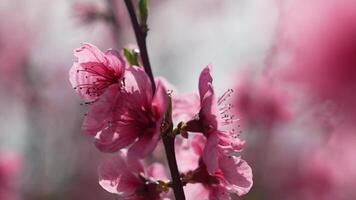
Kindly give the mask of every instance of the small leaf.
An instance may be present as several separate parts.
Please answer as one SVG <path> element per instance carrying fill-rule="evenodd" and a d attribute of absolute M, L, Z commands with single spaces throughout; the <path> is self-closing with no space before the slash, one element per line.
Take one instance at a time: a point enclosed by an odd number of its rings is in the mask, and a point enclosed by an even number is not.
<path fill-rule="evenodd" d="M 133 50 L 131 50 L 131 51 L 126 48 L 124 48 L 124 54 L 126 58 L 129 63 L 130 64 L 132 65 L 139 66 L 138 59 L 138 54 Z"/>
<path fill-rule="evenodd" d="M 140 24 L 142 28 L 143 27 L 146 28 L 147 26 L 148 10 L 148 0 L 140 0 L 139 3 L 138 7 L 139 7 Z"/>

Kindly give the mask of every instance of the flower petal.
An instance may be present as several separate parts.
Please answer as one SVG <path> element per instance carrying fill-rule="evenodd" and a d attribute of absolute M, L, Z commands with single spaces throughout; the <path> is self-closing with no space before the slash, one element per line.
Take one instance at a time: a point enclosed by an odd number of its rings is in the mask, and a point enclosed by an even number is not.
<path fill-rule="evenodd" d="M 216 132 L 212 132 L 207 139 L 206 145 L 205 145 L 202 157 L 205 164 L 206 164 L 208 172 L 211 174 L 214 174 L 217 170 L 219 166 L 218 159 L 217 159 L 219 156 L 219 152 L 218 145 L 219 139 Z"/>
<path fill-rule="evenodd" d="M 204 68 L 200 75 L 199 82 L 199 90 L 201 105 L 201 109 L 199 114 L 200 120 L 203 120 L 204 124 L 207 124 L 216 130 L 218 127 L 217 115 L 218 111 L 217 106 L 217 101 L 212 84 L 211 70 L 211 66 L 209 64 L 208 66 Z"/>
<path fill-rule="evenodd" d="M 200 97 L 206 96 L 205 95 L 211 88 L 208 87 L 208 85 L 211 85 L 213 80 L 211 74 L 211 65 L 209 65 L 205 67 L 201 73 L 199 79 L 199 91 Z"/>
<path fill-rule="evenodd" d="M 147 173 L 146 171 L 147 176 L 156 180 L 167 180 L 169 179 L 166 172 L 165 167 L 161 164 L 156 162 L 156 163 L 151 164 L 147 169 Z"/>
<path fill-rule="evenodd" d="M 184 187 L 184 191 L 185 193 L 186 199 L 194 199 L 209 200 L 209 192 L 210 192 L 208 188 L 203 186 L 202 184 L 197 183 L 195 184 L 188 184 Z"/>
<path fill-rule="evenodd" d="M 199 160 L 201 154 L 196 154 L 193 144 L 197 141 L 189 139 L 188 140 L 184 139 L 180 136 L 177 136 L 175 140 L 175 152 L 176 154 L 178 167 L 179 171 L 185 173 L 189 171 L 192 171 L 198 168 Z"/>
<path fill-rule="evenodd" d="M 141 159 L 144 158 L 154 150 L 158 143 L 160 139 L 160 133 L 159 128 L 161 127 L 156 127 L 158 128 L 151 133 L 147 132 L 145 133 L 129 148 L 128 153 L 128 158 L 131 160 Z"/>
<path fill-rule="evenodd" d="M 111 129 L 104 129 L 99 133 L 95 139 L 95 144 L 98 149 L 103 152 L 115 152 L 133 143 L 137 137 L 137 135 L 124 133 L 119 133 Z"/>
<path fill-rule="evenodd" d="M 100 165 L 99 170 L 99 184 L 106 190 L 111 193 L 115 193 L 124 196 L 128 196 L 135 193 L 136 189 L 143 183 L 139 179 L 135 174 L 131 172 L 127 165 L 124 155 L 120 152 L 117 156 L 105 161 Z"/>
<path fill-rule="evenodd" d="M 157 82 L 157 86 L 156 91 L 152 100 L 152 105 L 153 113 L 155 113 L 156 117 L 158 120 L 158 126 L 160 126 L 160 124 L 162 121 L 162 119 L 167 111 L 167 110 L 169 103 L 169 98 L 165 86 L 161 80 L 158 80 Z"/>
<path fill-rule="evenodd" d="M 173 94 L 173 121 L 176 123 L 183 122 L 181 121 L 186 122 L 193 119 L 198 112 L 199 114 L 200 106 L 200 102 L 199 97 L 197 94 L 193 93 L 184 93 L 186 94 L 176 95 Z"/>
<path fill-rule="evenodd" d="M 229 193 L 226 189 L 226 188 L 219 186 L 212 186 L 208 189 L 210 190 L 209 200 L 231 200 L 231 198 Z"/>
<path fill-rule="evenodd" d="M 109 87 L 106 91 L 99 99 L 99 100 L 94 103 L 90 105 L 89 110 L 84 120 L 82 127 L 83 132 L 88 135 L 92 136 L 96 136 L 98 132 L 99 132 L 106 127 L 107 127 L 109 122 L 114 120 L 113 119 L 113 109 L 115 106 L 116 100 L 115 95 L 116 97 L 119 93 L 119 87 L 117 84 Z"/>
<path fill-rule="evenodd" d="M 238 157 L 232 156 L 221 156 L 219 160 L 220 168 L 223 174 L 225 184 L 229 190 L 235 192 L 240 196 L 245 194 L 248 193 L 251 188 L 253 183 L 252 176 L 252 171 L 251 167 L 247 164 L 247 162 L 243 160 Z"/>
<path fill-rule="evenodd" d="M 148 106 L 151 103 L 153 94 L 152 91 L 152 87 L 151 82 L 145 71 L 142 68 L 134 66 L 130 66 L 126 71 L 125 76 L 125 90 L 133 95 L 130 100 L 134 103 L 140 105 Z"/>
<path fill-rule="evenodd" d="M 113 70 L 114 70 L 116 75 L 120 77 L 123 75 L 125 70 L 127 66 L 126 67 L 126 62 L 122 57 L 119 52 L 115 50 L 110 49 L 105 52 L 105 57 L 108 63 L 108 66 Z"/>
<path fill-rule="evenodd" d="M 74 54 L 77 58 L 78 59 L 77 62 L 79 63 L 94 62 L 101 63 L 105 63 L 106 65 L 106 61 L 104 53 L 101 51 L 95 46 L 91 44 L 87 43 L 83 43 L 83 44 L 81 47 L 74 50 Z"/>

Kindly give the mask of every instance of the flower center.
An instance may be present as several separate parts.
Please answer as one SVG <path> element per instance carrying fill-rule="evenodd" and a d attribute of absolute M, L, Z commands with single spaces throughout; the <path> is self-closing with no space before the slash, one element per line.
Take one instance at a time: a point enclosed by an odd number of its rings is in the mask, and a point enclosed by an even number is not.
<path fill-rule="evenodd" d="M 76 85 L 73 89 L 85 90 L 85 92 L 84 93 L 88 95 L 93 97 L 97 97 L 101 95 L 107 87 L 111 85 L 119 82 L 120 77 L 117 76 L 114 71 L 110 69 L 106 66 L 100 63 L 85 63 L 80 65 L 84 66 L 83 67 L 83 68 L 76 71 L 81 79 L 84 79 L 81 84 Z"/>

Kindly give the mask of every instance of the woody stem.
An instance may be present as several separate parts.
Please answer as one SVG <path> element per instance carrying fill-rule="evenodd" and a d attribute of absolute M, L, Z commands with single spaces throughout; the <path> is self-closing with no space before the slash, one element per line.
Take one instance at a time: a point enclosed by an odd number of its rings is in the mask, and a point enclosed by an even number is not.
<path fill-rule="evenodd" d="M 150 64 L 147 48 L 146 41 L 147 33 L 147 29 L 143 27 L 140 26 L 138 22 L 134 8 L 132 3 L 131 0 L 125 0 L 125 3 L 128 10 L 135 35 L 136 39 L 139 49 L 142 62 L 144 68 L 146 73 L 147 73 L 152 83 L 153 94 L 154 93 L 156 88 L 154 79 Z"/>
<path fill-rule="evenodd" d="M 152 71 L 150 64 L 148 55 L 146 42 L 147 32 L 147 27 L 141 27 L 138 22 L 134 7 L 131 0 L 124 0 L 125 3 L 130 16 L 131 21 L 132 23 L 140 53 L 141 58 L 143 66 L 152 83 L 152 88 L 154 94 L 156 89 L 156 88 Z M 184 190 L 183 189 L 183 185 L 180 179 L 180 175 L 178 170 L 176 158 L 174 145 L 175 137 L 170 136 L 170 134 L 163 134 L 162 137 L 170 171 L 172 179 L 172 185 L 174 193 L 176 200 L 185 200 Z"/>

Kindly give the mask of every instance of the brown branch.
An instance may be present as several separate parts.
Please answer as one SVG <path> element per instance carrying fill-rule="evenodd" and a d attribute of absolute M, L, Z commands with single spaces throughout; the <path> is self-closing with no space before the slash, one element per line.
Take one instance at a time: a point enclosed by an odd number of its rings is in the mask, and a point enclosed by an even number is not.
<path fill-rule="evenodd" d="M 147 29 L 146 25 L 142 26 L 139 25 L 136 15 L 135 10 L 131 1 L 132 0 L 125 0 L 125 3 L 128 10 L 133 27 L 140 52 L 141 59 L 145 70 L 149 77 L 152 83 L 152 89 L 154 94 L 156 88 L 153 75 L 150 64 L 146 45 Z M 185 200 L 185 197 L 182 183 L 180 177 L 176 160 L 174 143 L 175 137 L 170 134 L 162 134 L 162 138 L 164 145 L 168 162 L 169 168 L 171 173 L 172 181 L 172 185 L 174 193 L 176 200 Z"/>
<path fill-rule="evenodd" d="M 147 32 L 147 28 L 145 27 L 141 27 L 138 22 L 134 8 L 132 3 L 131 0 L 125 0 L 125 3 L 128 10 L 133 27 L 135 34 L 137 42 L 140 52 L 141 59 L 146 73 L 147 73 L 152 83 L 153 94 L 154 93 L 156 88 L 154 79 L 150 64 L 147 48 L 146 42 Z"/>

